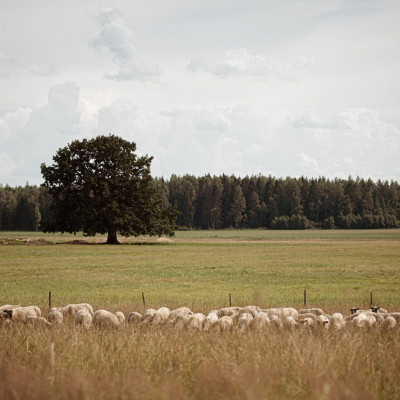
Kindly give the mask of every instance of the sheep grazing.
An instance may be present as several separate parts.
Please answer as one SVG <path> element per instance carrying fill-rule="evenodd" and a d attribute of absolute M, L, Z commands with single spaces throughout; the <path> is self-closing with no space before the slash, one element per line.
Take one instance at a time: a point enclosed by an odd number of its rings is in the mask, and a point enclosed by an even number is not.
<path fill-rule="evenodd" d="M 352 323 L 359 327 L 369 327 L 373 326 L 376 322 L 376 318 L 374 316 L 365 314 L 366 313 L 361 313 L 356 316 L 356 317 L 352 319 Z"/>
<path fill-rule="evenodd" d="M 275 315 L 279 317 L 282 320 L 286 319 L 285 318 L 290 316 L 297 320 L 299 315 L 298 311 L 294 308 L 290 307 L 283 307 L 281 308 L 272 308 L 264 310 L 263 311 L 267 312 L 269 317 L 271 317 L 271 315 Z"/>
<path fill-rule="evenodd" d="M 220 318 L 226 316 L 230 316 L 240 311 L 240 307 L 225 307 L 227 308 L 223 308 L 217 311 L 218 318 Z"/>
<path fill-rule="evenodd" d="M 233 324 L 232 318 L 229 316 L 223 316 L 214 323 L 212 327 L 213 330 L 219 332 L 228 332 L 232 330 Z"/>
<path fill-rule="evenodd" d="M 268 314 L 270 321 L 273 326 L 281 328 L 283 325 L 281 318 L 279 317 L 275 314 Z"/>
<path fill-rule="evenodd" d="M 270 323 L 270 320 L 267 313 L 263 312 L 260 312 L 254 317 L 250 324 L 250 328 L 256 331 L 261 331 L 265 329 Z"/>
<path fill-rule="evenodd" d="M 173 326 L 178 329 L 185 329 L 188 324 L 191 318 L 190 316 L 186 315 L 178 315 L 175 319 L 173 323 Z"/>
<path fill-rule="evenodd" d="M 310 327 L 314 325 L 315 322 L 313 318 L 307 317 L 301 319 L 300 320 L 299 318 L 298 323 L 306 327 Z"/>
<path fill-rule="evenodd" d="M 78 310 L 85 309 L 93 316 L 94 315 L 93 308 L 90 304 L 86 303 L 80 303 L 78 304 L 70 304 L 65 306 L 61 308 L 61 310 L 64 316 L 69 316 L 74 317 Z"/>
<path fill-rule="evenodd" d="M 128 316 L 128 323 L 133 324 L 139 324 L 141 322 L 142 318 L 142 314 L 141 314 L 137 312 L 131 312 Z"/>
<path fill-rule="evenodd" d="M 1 311 L 2 315 L 1 319 L 10 319 L 14 322 L 25 322 L 27 318 L 27 317 L 32 316 L 39 317 L 41 316 L 41 312 L 39 307 L 35 306 L 29 306 L 25 307 L 19 307 L 12 309 L 6 309 Z"/>
<path fill-rule="evenodd" d="M 331 326 L 336 329 L 342 329 L 344 328 L 346 323 L 344 318 L 342 314 L 340 313 L 333 313 L 331 316 Z"/>
<path fill-rule="evenodd" d="M 97 326 L 112 327 L 119 328 L 121 325 L 116 315 L 108 311 L 104 310 L 99 310 L 94 313 L 93 318 L 93 325 Z"/>
<path fill-rule="evenodd" d="M 395 318 L 390 315 L 386 317 L 383 323 L 383 326 L 387 328 L 395 328 L 397 324 L 397 322 Z"/>
<path fill-rule="evenodd" d="M 325 315 L 325 313 L 322 309 L 318 308 L 310 308 L 308 309 L 300 309 L 298 312 L 298 314 L 313 314 L 317 316 L 321 315 Z"/>
<path fill-rule="evenodd" d="M 124 316 L 123 312 L 119 311 L 118 310 L 115 314 L 118 319 L 118 320 L 122 326 L 123 323 L 124 325 L 125 319 L 125 314 Z"/>
<path fill-rule="evenodd" d="M 287 316 L 283 319 L 284 323 L 285 326 L 290 328 L 295 326 L 298 325 L 296 321 L 293 317 L 294 316 L 288 315 L 290 316 Z"/>
<path fill-rule="evenodd" d="M 392 312 L 391 314 L 390 312 L 388 316 L 390 316 L 394 318 L 396 320 L 397 324 L 400 324 L 400 312 Z"/>
<path fill-rule="evenodd" d="M 330 325 L 330 319 L 325 315 L 318 315 L 317 317 L 317 321 L 320 326 L 325 328 L 328 329 Z"/>
<path fill-rule="evenodd" d="M 218 317 L 215 310 L 213 311 L 211 311 L 205 318 L 203 322 L 203 330 L 205 331 L 209 331 L 212 327 L 214 323 L 218 320 Z"/>
<path fill-rule="evenodd" d="M 241 315 L 245 313 L 249 313 L 250 314 L 254 317 L 256 317 L 262 310 L 258 306 L 254 306 L 250 305 L 239 310 L 239 315 Z"/>
<path fill-rule="evenodd" d="M 75 325 L 77 325 L 81 326 L 85 329 L 89 329 L 92 326 L 93 318 L 92 316 L 87 309 L 81 309 L 76 312 L 75 317 Z"/>
<path fill-rule="evenodd" d="M 22 306 L 16 305 L 2 305 L 4 306 L 0 306 L 0 311 L 1 311 L 8 309 L 12 309 L 19 308 Z"/>
<path fill-rule="evenodd" d="M 62 324 L 63 320 L 63 315 L 61 309 L 62 308 L 52 308 L 49 313 L 48 317 L 48 321 L 52 323 L 61 324 Z"/>
<path fill-rule="evenodd" d="M 201 330 L 202 330 L 203 326 L 203 323 L 205 319 L 206 318 L 204 314 L 200 313 L 196 313 L 188 320 L 187 327 L 188 329 Z"/>
<path fill-rule="evenodd" d="M 254 318 L 252 314 L 248 313 L 244 313 L 242 314 L 241 314 L 238 320 L 239 332 L 242 333 L 249 328 L 250 324 L 253 320 Z"/>
<path fill-rule="evenodd" d="M 37 326 L 50 326 L 53 324 L 44 318 L 39 316 L 27 316 L 24 323 Z"/>
<path fill-rule="evenodd" d="M 154 309 L 147 309 L 143 315 L 141 323 L 141 325 L 148 325 L 153 316 L 156 312 L 156 310 Z"/>
<path fill-rule="evenodd" d="M 167 320 L 171 311 L 170 310 L 170 309 L 166 307 L 162 307 L 155 312 L 151 318 L 150 323 L 150 325 L 160 325 L 164 324 Z"/>

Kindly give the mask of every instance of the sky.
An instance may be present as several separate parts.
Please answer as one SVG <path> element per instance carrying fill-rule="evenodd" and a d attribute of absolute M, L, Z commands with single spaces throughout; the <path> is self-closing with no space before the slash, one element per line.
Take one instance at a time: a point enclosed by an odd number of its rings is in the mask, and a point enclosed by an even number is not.
<path fill-rule="evenodd" d="M 133 0 L 120 1 L 0 0 L 0 185 L 42 184 L 41 163 L 51 164 L 53 155 L 72 141 L 112 133 L 137 144 L 137 153 L 152 155 L 151 175 L 169 179 L 171 175 L 271 175 L 276 177 L 341 178 L 354 177 L 400 181 L 400 2 L 396 0 Z"/>

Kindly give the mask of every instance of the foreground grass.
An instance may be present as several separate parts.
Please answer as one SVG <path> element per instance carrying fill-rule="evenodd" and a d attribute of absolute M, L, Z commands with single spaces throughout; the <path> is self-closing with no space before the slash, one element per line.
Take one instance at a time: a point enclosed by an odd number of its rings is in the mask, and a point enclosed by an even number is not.
<path fill-rule="evenodd" d="M 341 305 L 368 305 L 372 291 L 374 303 L 393 309 L 400 306 L 400 272 L 400 230 L 354 231 L 254 231 L 231 231 L 177 232 L 177 236 L 169 243 L 157 242 L 155 238 L 125 239 L 122 246 L 86 245 L 66 244 L 72 239 L 87 239 L 80 236 L 13 233 L 3 233 L 0 238 L 27 238 L 34 240 L 41 239 L 52 245 L 41 245 L 34 241 L 30 246 L 21 241 L 9 240 L 8 244 L 0 245 L 0 303 L 35 304 L 45 308 L 48 300 L 48 291 L 52 292 L 54 305 L 62 305 L 73 302 L 87 302 L 108 307 L 126 305 L 141 307 L 143 291 L 148 307 L 186 305 L 192 308 L 201 307 L 221 307 L 228 304 L 228 293 L 232 294 L 233 305 L 256 304 L 262 306 L 276 305 L 299 306 L 303 301 L 303 291 L 307 290 L 308 303 L 326 306 Z"/>
<path fill-rule="evenodd" d="M 400 352 L 396 350 L 400 345 L 400 330 L 357 330 L 349 328 L 342 332 L 312 331 L 306 329 L 284 330 L 271 328 L 263 333 L 248 332 L 242 335 L 235 331 L 227 334 L 179 331 L 165 327 L 149 329 L 126 326 L 120 330 L 98 329 L 84 331 L 68 325 L 43 329 L 24 326 L 0 327 L 0 398 L 7 399 L 130 399 L 278 399 L 286 398 L 305 399 L 400 399 Z"/>

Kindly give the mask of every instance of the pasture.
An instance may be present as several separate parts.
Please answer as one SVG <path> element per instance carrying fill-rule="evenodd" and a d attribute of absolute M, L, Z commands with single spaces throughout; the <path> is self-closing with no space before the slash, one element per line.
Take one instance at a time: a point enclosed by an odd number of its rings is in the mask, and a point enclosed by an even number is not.
<path fill-rule="evenodd" d="M 155 238 L 122 239 L 124 245 L 69 244 L 73 239 L 94 243 L 105 239 L 66 235 L 46 235 L 41 233 L 5 232 L 0 233 L 0 304 L 39 305 L 46 317 L 48 309 L 48 291 L 52 291 L 53 306 L 77 302 L 89 302 L 97 309 L 143 312 L 141 292 L 146 294 L 146 308 L 189 306 L 195 312 L 228 306 L 230 292 L 233 305 L 286 306 L 303 307 L 303 291 L 307 290 L 308 306 L 318 306 L 330 312 L 337 311 L 347 314 L 351 306 L 368 307 L 372 290 L 375 303 L 391 311 L 400 310 L 400 230 L 364 231 L 208 231 L 178 232 L 171 242 L 159 241 Z M 68 321 L 59 327 L 0 326 L 0 398 L 25 399 L 53 398 L 58 399 L 282 399 L 400 399 L 400 329 L 387 330 L 347 328 L 343 331 L 308 331 L 301 329 L 269 329 L 263 333 L 249 332 L 213 333 L 170 330 L 163 326 L 156 329 L 126 326 L 119 330 L 105 329 L 83 330 Z"/>

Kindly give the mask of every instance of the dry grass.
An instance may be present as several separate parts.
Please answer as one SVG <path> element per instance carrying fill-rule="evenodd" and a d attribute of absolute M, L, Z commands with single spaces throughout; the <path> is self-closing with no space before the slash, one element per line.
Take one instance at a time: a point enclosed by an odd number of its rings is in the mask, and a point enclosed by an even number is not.
<path fill-rule="evenodd" d="M 350 327 L 343 332 L 296 329 L 292 330 L 271 328 L 261 334 L 249 332 L 242 335 L 235 331 L 226 334 L 180 331 L 165 327 L 151 328 L 137 328 L 126 326 L 120 330 L 94 329 L 87 331 L 75 328 L 71 323 L 63 326 L 47 328 L 20 326 L 0 326 L 0 399 L 132 399 L 283 399 L 400 399 L 400 330 L 387 331 L 375 329 L 369 330 L 358 330 Z"/>

